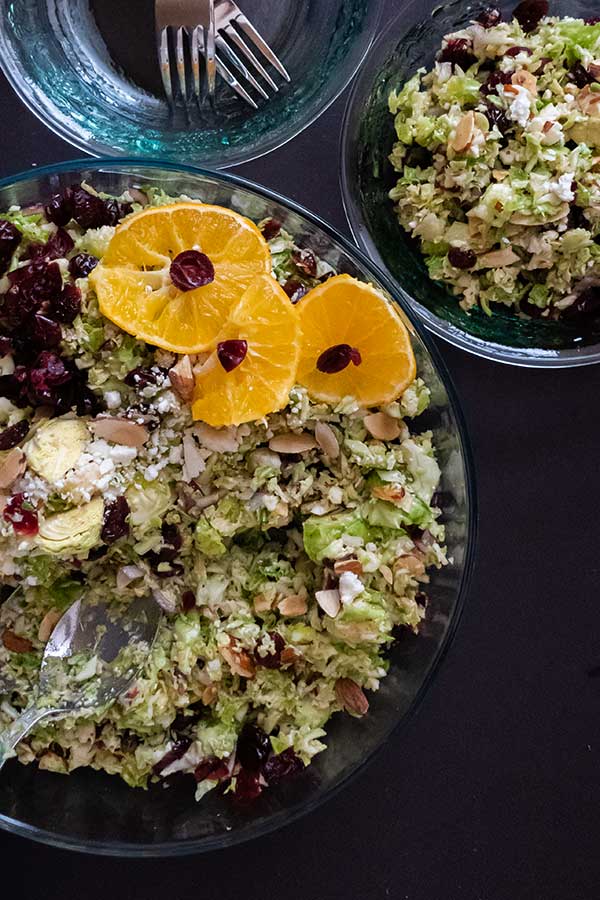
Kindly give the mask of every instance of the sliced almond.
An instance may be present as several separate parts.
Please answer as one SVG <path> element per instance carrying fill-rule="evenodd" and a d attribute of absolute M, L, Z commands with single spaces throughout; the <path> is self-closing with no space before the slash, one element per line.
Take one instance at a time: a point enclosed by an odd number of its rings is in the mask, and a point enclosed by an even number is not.
<path fill-rule="evenodd" d="M 324 589 L 326 590 L 317 591 L 315 597 L 320 608 L 329 616 L 333 618 L 339 613 L 341 605 L 340 593 L 338 589 Z"/>
<path fill-rule="evenodd" d="M 231 638 L 228 646 L 224 646 L 219 648 L 222 657 L 228 664 L 233 673 L 245 678 L 250 678 L 255 676 L 255 664 L 247 651 L 240 647 L 237 641 Z"/>
<path fill-rule="evenodd" d="M 307 612 L 307 603 L 305 595 L 295 594 L 286 597 L 277 604 L 277 608 L 282 615 L 290 617 L 295 617 L 303 615 Z"/>
<path fill-rule="evenodd" d="M 402 486 L 390 485 L 381 485 L 373 487 L 371 492 L 374 497 L 390 502 L 397 503 L 403 499 L 405 495 L 405 490 Z"/>
<path fill-rule="evenodd" d="M 481 268 L 497 268 L 507 266 L 519 261 L 519 256 L 510 248 L 506 248 L 499 250 L 490 252 L 478 257 L 477 266 Z"/>
<path fill-rule="evenodd" d="M 204 690 L 201 697 L 203 704 L 209 706 L 213 704 L 216 700 L 218 695 L 218 691 L 216 686 L 213 684 L 209 684 Z"/>
<path fill-rule="evenodd" d="M 187 433 L 183 435 L 182 443 L 184 464 L 183 469 L 183 480 L 188 483 L 194 479 L 205 470 L 206 465 L 205 460 L 192 434 Z"/>
<path fill-rule="evenodd" d="M 492 171 L 492 175 L 496 181 L 500 182 L 504 180 L 509 174 L 508 170 L 500 170 L 494 169 Z"/>
<path fill-rule="evenodd" d="M 345 572 L 351 572 L 357 575 L 362 575 L 364 572 L 362 565 L 358 559 L 348 559 L 344 560 L 337 560 L 334 564 L 334 573 L 339 576 Z"/>
<path fill-rule="evenodd" d="M 259 613 L 268 611 L 272 608 L 273 601 L 263 594 L 257 594 L 254 598 L 253 603 L 255 611 Z"/>
<path fill-rule="evenodd" d="M 41 622 L 38 631 L 38 639 L 45 644 L 49 639 L 56 625 L 61 617 L 61 613 L 55 609 L 51 609 L 44 617 Z"/>
<path fill-rule="evenodd" d="M 238 450 L 240 444 L 234 427 L 223 428 L 215 428 L 203 422 L 199 422 L 194 425 L 193 430 L 202 445 L 212 452 L 234 452 Z"/>
<path fill-rule="evenodd" d="M 110 442 L 126 446 L 137 448 L 141 447 L 147 441 L 149 434 L 148 430 L 145 425 L 124 418 L 107 416 L 96 419 L 90 423 L 90 428 L 97 436 Z"/>
<path fill-rule="evenodd" d="M 392 585 L 393 583 L 393 573 L 389 566 L 385 564 L 381 564 L 379 567 L 379 571 L 383 577 L 387 584 Z"/>
<path fill-rule="evenodd" d="M 338 440 L 332 428 L 327 423 L 321 422 L 317 422 L 315 429 L 315 438 L 318 445 L 325 455 L 332 459 L 336 459 L 339 455 L 340 450 Z"/>
<path fill-rule="evenodd" d="M 26 456 L 19 447 L 15 447 L 9 451 L 0 464 L 0 489 L 10 488 L 16 479 L 22 475 L 26 468 Z"/>
<path fill-rule="evenodd" d="M 394 440 L 400 436 L 401 430 L 397 420 L 386 413 L 382 412 L 378 412 L 364 417 L 363 422 L 368 432 L 375 438 L 379 440 Z"/>
<path fill-rule="evenodd" d="M 191 401 L 194 388 L 194 376 L 191 361 L 189 355 L 183 355 L 180 359 L 169 371 L 169 376 L 173 389 L 183 401 L 187 402 Z"/>
<path fill-rule="evenodd" d="M 511 77 L 512 84 L 522 87 L 533 95 L 537 95 L 537 77 L 527 70 L 521 69 L 514 72 Z"/>
<path fill-rule="evenodd" d="M 473 111 L 469 111 L 461 118 L 456 127 L 455 134 L 450 143 L 451 148 L 458 153 L 468 148 L 475 134 L 475 123 Z"/>
<path fill-rule="evenodd" d="M 281 652 L 280 659 L 281 667 L 283 668 L 292 664 L 293 664 L 301 658 L 299 654 L 293 648 L 288 646 L 284 648 Z"/>
<path fill-rule="evenodd" d="M 600 78 L 600 64 L 593 62 L 588 67 L 588 71 L 591 76 L 598 81 Z"/>
<path fill-rule="evenodd" d="M 587 84 L 578 93 L 576 99 L 576 103 L 583 113 L 589 116 L 600 116 L 600 92 L 593 90 L 591 85 Z"/>
<path fill-rule="evenodd" d="M 276 452 L 286 454 L 294 454 L 303 453 L 315 448 L 317 444 L 313 436 L 305 432 L 298 434 L 290 432 L 288 433 L 274 436 L 269 442 L 269 448 Z"/>
<path fill-rule="evenodd" d="M 9 629 L 5 629 L 2 634 L 2 642 L 5 648 L 11 652 L 18 653 L 26 653 L 33 650 L 33 643 L 27 638 L 17 635 Z"/>
<path fill-rule="evenodd" d="M 396 559 L 393 566 L 395 574 L 397 571 L 407 573 L 412 576 L 417 577 L 424 574 L 425 570 L 425 564 L 421 558 L 412 554 L 407 554 Z"/>
<path fill-rule="evenodd" d="M 368 711 L 369 707 L 369 703 L 363 691 L 357 683 L 351 679 L 347 678 L 340 678 L 336 680 L 335 688 L 336 698 L 343 709 L 352 714 L 358 716 L 364 716 Z"/>

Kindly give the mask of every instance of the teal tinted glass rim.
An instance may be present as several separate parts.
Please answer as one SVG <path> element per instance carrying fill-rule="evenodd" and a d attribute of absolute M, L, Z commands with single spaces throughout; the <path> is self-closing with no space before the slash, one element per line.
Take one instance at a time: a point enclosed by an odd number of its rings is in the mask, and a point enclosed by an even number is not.
<path fill-rule="evenodd" d="M 97 159 L 112 158 L 115 148 L 103 142 L 92 139 L 86 139 L 73 130 L 74 126 L 72 120 L 59 112 L 53 104 L 49 105 L 47 95 L 38 89 L 34 82 L 22 77 L 19 64 L 1 25 L 0 20 L 0 68 L 18 98 L 39 121 L 67 143 Z M 353 70 L 339 83 L 329 98 L 320 106 L 316 105 L 314 111 L 304 123 L 300 120 L 298 126 L 293 126 L 288 136 L 271 140 L 266 139 L 263 146 L 259 147 L 247 154 L 242 150 L 224 163 L 213 168 L 218 171 L 253 161 L 284 146 L 317 121 L 351 84 L 377 38 L 384 7 L 384 0 L 367 0 L 369 7 L 368 15 L 372 17 L 369 36 Z M 126 154 L 118 159 L 131 161 L 131 157 Z M 148 157 L 141 157 L 150 163 L 156 161 Z"/>
<path fill-rule="evenodd" d="M 417 712 L 453 640 L 463 612 L 474 568 L 478 533 L 478 506 L 474 459 L 466 424 L 452 378 L 433 341 L 417 318 L 408 300 L 386 273 L 373 264 L 364 253 L 325 221 L 296 202 L 240 176 L 164 161 L 116 157 L 83 158 L 37 168 L 0 179 L 0 189 L 41 177 L 109 166 L 154 170 L 165 170 L 221 180 L 281 204 L 319 228 L 334 241 L 386 290 L 406 315 L 429 354 L 447 393 L 450 408 L 456 422 L 464 468 L 467 512 L 467 539 L 463 567 L 454 608 L 447 629 L 425 676 L 408 709 L 400 721 L 391 724 L 379 746 L 361 761 L 339 782 L 312 799 L 281 811 L 237 834 L 222 835 L 184 843 L 178 841 L 142 846 L 134 843 L 97 841 L 92 844 L 57 833 L 25 824 L 0 813 L 0 829 L 53 847 L 103 856 L 147 858 L 186 856 L 233 846 L 268 834 L 315 810 L 349 784 L 377 755 L 393 734 L 398 734 Z"/>
<path fill-rule="evenodd" d="M 567 349 L 556 351 L 533 347 L 524 349 L 484 340 L 468 333 L 433 313 L 415 299 L 389 271 L 366 224 L 353 181 L 352 160 L 352 130 L 355 117 L 358 113 L 357 104 L 364 100 L 364 76 L 360 73 L 355 76 L 350 88 L 343 116 L 339 146 L 340 168 L 339 175 L 343 205 L 351 233 L 356 243 L 380 270 L 384 270 L 395 286 L 396 292 L 404 301 L 403 308 L 408 307 L 432 333 L 454 346 L 471 354 L 499 363 L 530 368 L 567 368 L 600 363 L 600 346 L 592 344 L 578 349 Z M 384 59 L 388 42 L 397 44 L 405 30 L 406 14 L 405 10 L 392 19 L 372 44 L 369 55 L 370 59 Z M 414 7 L 419 0 L 410 0 L 407 6 Z M 393 212 L 390 201 L 390 215 Z"/>

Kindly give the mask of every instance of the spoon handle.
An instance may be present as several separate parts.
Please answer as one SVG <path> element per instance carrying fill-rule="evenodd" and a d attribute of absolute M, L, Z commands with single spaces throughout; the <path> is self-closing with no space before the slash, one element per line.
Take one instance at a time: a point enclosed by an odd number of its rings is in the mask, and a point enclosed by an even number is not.
<path fill-rule="evenodd" d="M 38 722 L 55 712 L 53 709 L 31 706 L 20 715 L 4 732 L 0 733 L 0 770 L 12 754 L 19 742 L 25 738 Z"/>

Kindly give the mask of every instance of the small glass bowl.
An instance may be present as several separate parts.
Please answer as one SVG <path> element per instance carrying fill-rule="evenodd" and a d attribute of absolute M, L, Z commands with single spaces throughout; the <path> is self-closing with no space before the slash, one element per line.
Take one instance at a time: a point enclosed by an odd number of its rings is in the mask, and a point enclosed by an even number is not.
<path fill-rule="evenodd" d="M 403 291 L 412 308 L 433 333 L 460 348 L 495 361 L 530 367 L 569 367 L 600 362 L 599 333 L 585 333 L 572 324 L 520 318 L 508 309 L 495 307 L 491 317 L 478 308 L 468 313 L 461 309 L 457 298 L 442 284 L 431 280 L 417 245 L 400 226 L 388 195 L 397 178 L 388 158 L 396 138 L 393 118 L 388 109 L 388 95 L 394 89 L 399 89 L 421 66 L 430 67 L 445 35 L 464 27 L 488 5 L 484 0 L 456 0 L 441 7 L 436 0 L 412 0 L 390 24 L 373 45 L 349 96 L 341 138 L 341 183 L 346 214 L 355 240 L 377 264 L 387 269 Z M 552 15 L 587 16 L 590 8 L 587 0 L 552 0 Z M 502 10 L 505 19 L 509 20 L 517 0 L 492 3 Z"/>
<path fill-rule="evenodd" d="M 240 805 L 215 790 L 196 804 L 192 785 L 184 778 L 167 789 L 155 784 L 147 791 L 128 788 L 119 778 L 80 769 L 67 778 L 10 761 L 0 775 L 0 828 L 49 844 L 99 854 L 129 856 L 164 856 L 188 854 L 229 846 L 276 829 L 321 804 L 357 772 L 391 734 L 418 707 L 457 626 L 468 589 L 474 555 L 476 520 L 475 484 L 468 438 L 450 378 L 434 346 L 390 281 L 342 236 L 297 204 L 242 179 L 173 165 L 125 160 L 83 161 L 49 167 L 0 181 L 0 211 L 14 204 L 25 206 L 47 201 L 52 194 L 84 180 L 102 191 L 118 194 L 129 188 L 153 184 L 176 196 L 181 194 L 232 208 L 257 220 L 271 216 L 336 269 L 372 283 L 396 301 L 409 328 L 420 374 L 431 388 L 431 407 L 414 422 L 418 429 L 432 429 L 442 472 L 439 499 L 446 528 L 450 565 L 431 574 L 428 614 L 418 636 L 405 629 L 390 652 L 390 670 L 379 691 L 369 695 L 370 711 L 364 719 L 335 715 L 327 727 L 327 748 L 299 777 L 268 789 L 253 805 Z"/>
<path fill-rule="evenodd" d="M 281 88 L 269 101 L 259 99 L 259 109 L 255 111 L 218 78 L 216 111 L 212 113 L 208 103 L 190 105 L 189 124 L 183 109 L 171 115 L 164 96 L 157 58 L 152 1 L 144 0 L 15 0 L 0 4 L 0 64 L 9 82 L 31 111 L 62 138 L 92 155 L 156 157 L 217 169 L 241 163 L 279 147 L 312 123 L 341 93 L 361 63 L 376 32 L 383 0 L 277 0 L 243 0 L 244 12 L 278 54 L 292 78 L 289 85 L 278 75 L 274 78 Z"/>

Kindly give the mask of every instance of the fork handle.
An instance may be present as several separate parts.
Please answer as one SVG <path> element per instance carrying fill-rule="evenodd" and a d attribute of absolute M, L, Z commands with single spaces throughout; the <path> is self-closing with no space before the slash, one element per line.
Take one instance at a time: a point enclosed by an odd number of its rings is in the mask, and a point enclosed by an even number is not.
<path fill-rule="evenodd" d="M 0 733 L 0 770 L 4 764 L 12 755 L 16 747 L 41 720 L 57 711 L 53 709 L 34 706 L 31 706 L 22 713 L 17 719 L 12 722 L 4 732 Z"/>

